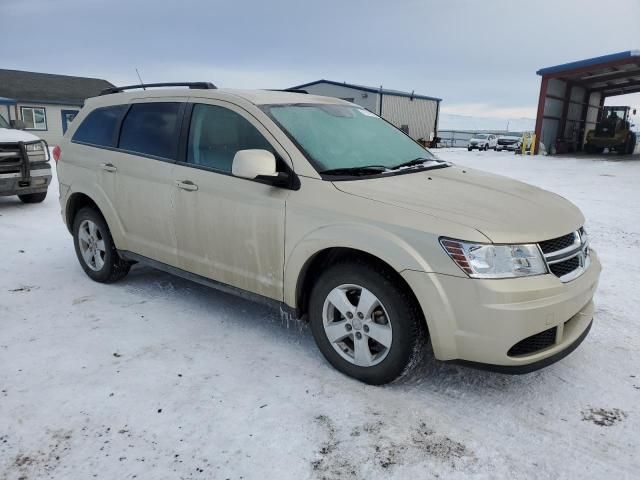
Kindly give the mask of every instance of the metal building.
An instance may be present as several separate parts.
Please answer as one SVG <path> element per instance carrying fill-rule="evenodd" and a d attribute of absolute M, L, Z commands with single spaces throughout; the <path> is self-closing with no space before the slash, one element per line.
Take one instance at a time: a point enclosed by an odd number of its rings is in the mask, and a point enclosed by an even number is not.
<path fill-rule="evenodd" d="M 607 97 L 640 92 L 640 50 L 632 50 L 573 62 L 541 69 L 536 72 L 542 76 L 535 130 L 538 144 L 543 143 L 548 152 L 561 145 L 565 148 L 581 150 L 585 141 L 586 133 L 595 126 L 600 112 Z"/>
<path fill-rule="evenodd" d="M 418 94 L 387 89 L 344 83 L 323 79 L 290 88 L 293 89 L 303 89 L 311 94 L 333 97 L 342 99 L 359 105 L 380 116 L 405 132 L 416 140 L 429 141 L 437 136 L 438 128 L 438 119 L 441 99 Z"/>

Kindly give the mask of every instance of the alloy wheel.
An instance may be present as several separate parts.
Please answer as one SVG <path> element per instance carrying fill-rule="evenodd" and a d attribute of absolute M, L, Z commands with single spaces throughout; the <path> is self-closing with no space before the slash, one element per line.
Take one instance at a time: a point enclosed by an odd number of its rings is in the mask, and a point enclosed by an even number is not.
<path fill-rule="evenodd" d="M 99 271 L 104 267 L 106 251 L 105 242 L 98 226 L 92 220 L 83 220 L 79 227 L 78 236 L 78 241 L 80 252 L 84 261 L 89 268 L 94 271 Z"/>
<path fill-rule="evenodd" d="M 391 321 L 381 301 L 370 291 L 362 286 L 351 284 L 345 284 L 337 287 L 330 291 L 324 303 L 322 316 L 323 320 L 324 331 L 333 348 L 348 362 L 361 367 L 370 367 L 382 362 L 389 352 L 392 344 L 392 328 Z"/>

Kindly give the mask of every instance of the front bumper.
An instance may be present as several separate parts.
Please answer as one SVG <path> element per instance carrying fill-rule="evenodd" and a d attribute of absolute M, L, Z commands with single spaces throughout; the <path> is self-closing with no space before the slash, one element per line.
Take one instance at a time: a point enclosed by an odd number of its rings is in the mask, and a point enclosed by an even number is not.
<path fill-rule="evenodd" d="M 25 194 L 46 192 L 52 178 L 51 167 L 48 163 L 36 166 L 32 166 L 28 177 L 24 177 L 23 173 L 6 173 L 0 174 L 0 196 L 20 195 Z"/>
<path fill-rule="evenodd" d="M 514 151 L 516 150 L 517 146 L 516 144 L 504 145 L 500 145 L 500 144 L 495 148 L 499 151 L 503 150 Z"/>
<path fill-rule="evenodd" d="M 590 266 L 581 276 L 570 282 L 563 283 L 552 274 L 514 279 L 484 280 L 431 273 L 404 271 L 402 275 L 415 293 L 424 311 L 436 359 L 465 363 L 501 371 L 513 371 L 517 373 L 525 373 L 544 366 L 563 357 L 579 344 L 590 327 L 593 315 L 592 299 L 597 286 L 601 267 L 596 253 L 592 249 Z M 555 328 L 554 341 L 544 348 L 522 355 L 508 355 L 510 349 L 527 338 Z"/>

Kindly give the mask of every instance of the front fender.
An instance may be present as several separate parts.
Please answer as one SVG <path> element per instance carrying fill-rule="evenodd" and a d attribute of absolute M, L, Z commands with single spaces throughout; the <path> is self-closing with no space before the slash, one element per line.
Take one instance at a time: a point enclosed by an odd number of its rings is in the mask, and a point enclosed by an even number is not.
<path fill-rule="evenodd" d="M 287 305 L 296 307 L 296 296 L 298 280 L 308 262 L 317 254 L 324 250 L 332 248 L 348 248 L 361 251 L 372 255 L 383 261 L 399 272 L 406 270 L 415 270 L 425 272 L 433 271 L 432 267 L 424 256 L 419 253 L 411 244 L 399 236 L 387 230 L 373 225 L 361 224 L 337 224 L 318 228 L 308 233 L 295 244 L 287 254 L 284 272 L 284 300 Z"/>

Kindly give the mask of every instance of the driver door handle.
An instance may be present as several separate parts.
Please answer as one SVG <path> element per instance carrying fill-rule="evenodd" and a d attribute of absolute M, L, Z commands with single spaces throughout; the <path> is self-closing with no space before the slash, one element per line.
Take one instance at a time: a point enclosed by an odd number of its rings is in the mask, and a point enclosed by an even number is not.
<path fill-rule="evenodd" d="M 117 167 L 110 163 L 103 163 L 100 165 L 102 169 L 108 172 L 112 172 L 113 173 L 117 171 Z"/>
<path fill-rule="evenodd" d="M 174 182 L 177 187 L 186 191 L 196 191 L 198 190 L 198 186 L 191 181 L 187 180 L 183 180 L 183 181 L 178 180 Z"/>

